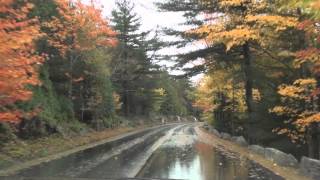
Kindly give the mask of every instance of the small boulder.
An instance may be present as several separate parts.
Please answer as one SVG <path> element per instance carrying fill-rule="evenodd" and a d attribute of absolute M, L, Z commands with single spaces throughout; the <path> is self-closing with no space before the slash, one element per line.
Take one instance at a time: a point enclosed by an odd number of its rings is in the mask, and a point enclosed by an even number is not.
<path fill-rule="evenodd" d="M 272 148 L 265 148 L 265 158 L 266 158 L 272 161 L 281 166 L 284 166 L 297 167 L 298 163 L 297 159 L 292 155 L 291 154 L 287 154 L 279 150 Z"/>
<path fill-rule="evenodd" d="M 239 136 L 237 137 L 232 137 L 231 140 L 237 144 L 243 146 L 248 146 L 248 144 L 244 137 L 243 136 Z"/>
<path fill-rule="evenodd" d="M 231 140 L 231 135 L 227 133 L 221 133 L 221 138 L 227 140 Z"/>
<path fill-rule="evenodd" d="M 208 124 L 204 124 L 203 127 L 205 130 L 209 131 L 210 130 L 210 126 Z"/>
<path fill-rule="evenodd" d="M 265 154 L 265 148 L 258 145 L 251 145 L 249 146 L 249 150 L 250 150 L 257 154 L 264 156 Z"/>
<path fill-rule="evenodd" d="M 305 157 L 302 157 L 300 164 L 300 171 L 303 175 L 308 176 L 314 179 L 320 179 L 320 160 L 313 159 Z"/>
<path fill-rule="evenodd" d="M 210 128 L 210 133 L 211 133 L 220 138 L 221 136 L 221 135 L 216 129 L 212 128 L 211 130 Z"/>

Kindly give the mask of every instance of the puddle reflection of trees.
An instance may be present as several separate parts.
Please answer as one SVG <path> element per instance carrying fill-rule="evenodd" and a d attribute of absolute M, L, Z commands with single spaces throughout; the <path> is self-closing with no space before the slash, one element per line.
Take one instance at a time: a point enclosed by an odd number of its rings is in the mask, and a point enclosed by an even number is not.
<path fill-rule="evenodd" d="M 163 148 L 157 151 L 152 157 L 149 164 L 146 166 L 140 175 L 140 177 L 157 178 L 179 179 L 202 180 L 215 180 L 248 179 L 248 169 L 246 163 L 239 160 L 234 159 L 230 159 L 214 149 L 212 147 L 202 143 L 197 142 L 192 146 L 187 146 L 183 148 L 177 148 L 169 147 Z"/>

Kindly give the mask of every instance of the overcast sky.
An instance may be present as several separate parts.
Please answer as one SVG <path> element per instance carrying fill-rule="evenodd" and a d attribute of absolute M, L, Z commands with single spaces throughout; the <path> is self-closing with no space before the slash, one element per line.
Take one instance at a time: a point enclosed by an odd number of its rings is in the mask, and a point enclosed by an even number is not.
<path fill-rule="evenodd" d="M 181 13 L 165 12 L 159 12 L 154 4 L 156 2 L 163 2 L 163 0 L 131 0 L 135 5 L 135 10 L 142 19 L 142 27 L 144 30 L 148 30 L 156 28 L 157 26 L 166 27 L 175 27 L 180 23 L 184 22 L 184 19 Z M 111 10 L 115 8 L 115 1 L 117 0 L 100 0 L 100 1 L 104 6 L 104 14 L 110 18 Z"/>
<path fill-rule="evenodd" d="M 166 27 L 173 28 L 177 29 L 177 28 L 179 24 L 184 22 L 184 18 L 181 13 L 167 12 L 159 12 L 157 8 L 154 4 L 156 2 L 164 2 L 164 0 L 131 0 L 135 5 L 135 12 L 141 17 L 142 25 L 142 29 L 143 31 L 150 30 L 154 30 L 158 27 L 161 28 Z M 99 2 L 104 6 L 103 10 L 105 10 L 103 12 L 106 17 L 110 18 L 111 14 L 111 12 L 115 7 L 115 2 L 118 0 L 100 0 Z M 161 51 L 162 54 L 175 54 L 177 53 L 177 49 L 173 48 L 168 48 Z M 173 64 L 166 61 L 162 61 L 164 62 L 159 63 L 160 65 L 171 66 Z M 172 74 L 181 74 L 182 72 L 180 71 L 174 70 L 169 72 Z M 198 81 L 201 76 L 199 76 L 192 79 L 194 81 Z M 165 37 L 165 40 L 168 40 L 168 37 Z M 183 28 L 183 26 L 179 26 L 180 28 L 179 29 Z M 85 1 L 90 1 L 88 0 L 82 0 Z M 188 49 L 186 50 L 190 50 L 192 49 Z"/>

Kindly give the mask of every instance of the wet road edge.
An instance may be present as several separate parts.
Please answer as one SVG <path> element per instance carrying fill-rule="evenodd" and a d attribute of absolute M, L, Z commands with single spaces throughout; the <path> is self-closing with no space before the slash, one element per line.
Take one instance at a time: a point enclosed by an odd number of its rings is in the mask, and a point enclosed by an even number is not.
<path fill-rule="evenodd" d="M 187 123 L 169 123 L 171 124 L 159 125 L 155 126 L 146 128 L 144 129 L 140 129 L 130 132 L 122 134 L 112 137 L 99 141 L 88 144 L 71 149 L 67 151 L 62 152 L 45 157 L 40 158 L 33 160 L 17 164 L 6 169 L 1 169 L 0 172 L 0 176 L 9 176 L 14 175 L 18 172 L 25 169 L 31 168 L 38 165 L 59 159 L 64 158 L 75 153 L 76 153 L 102 145 L 110 143 L 114 143 L 119 144 L 129 139 L 133 139 L 148 133 L 149 132 L 156 129 L 161 128 L 172 127 L 185 124 Z"/>
<path fill-rule="evenodd" d="M 296 180 L 312 180 L 309 178 L 301 175 L 298 171 L 299 170 L 289 167 L 284 167 L 275 165 L 274 163 L 264 158 L 259 155 L 252 152 L 247 148 L 234 143 L 233 142 L 222 139 L 210 133 L 205 130 L 199 125 L 195 129 L 197 133 L 200 137 L 202 141 L 203 142 L 214 147 L 223 151 L 231 152 L 232 153 L 236 153 L 240 156 L 244 157 L 252 161 L 269 170 L 279 176 L 285 178 L 283 179 Z"/>

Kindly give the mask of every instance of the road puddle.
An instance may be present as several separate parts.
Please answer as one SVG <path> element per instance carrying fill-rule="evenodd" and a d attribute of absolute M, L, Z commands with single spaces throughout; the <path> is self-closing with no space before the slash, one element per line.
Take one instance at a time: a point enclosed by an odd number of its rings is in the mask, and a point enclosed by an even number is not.
<path fill-rule="evenodd" d="M 238 156 L 232 153 L 214 149 L 213 147 L 198 141 L 196 141 L 195 135 L 188 133 L 183 134 L 179 132 L 175 134 L 172 138 L 165 143 L 156 151 L 154 153 L 147 163 L 137 176 L 141 178 L 152 178 L 175 179 L 198 180 L 236 180 L 259 179 L 270 179 L 277 180 L 283 179 L 262 167 L 244 158 Z"/>

